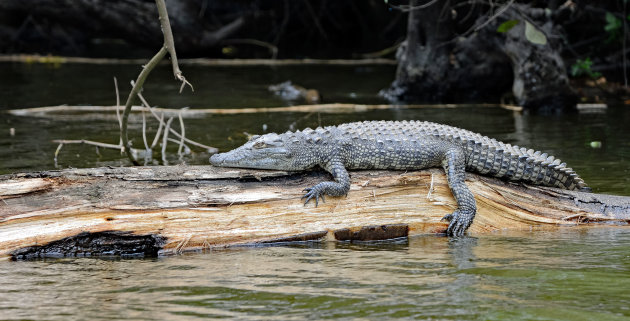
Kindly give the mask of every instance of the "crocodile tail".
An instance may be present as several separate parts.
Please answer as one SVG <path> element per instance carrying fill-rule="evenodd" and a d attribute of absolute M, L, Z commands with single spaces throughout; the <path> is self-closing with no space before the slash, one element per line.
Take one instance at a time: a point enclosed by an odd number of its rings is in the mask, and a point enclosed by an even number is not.
<path fill-rule="evenodd" d="M 585 191 L 590 190 L 585 183 L 572 168 L 567 167 L 565 163 L 560 160 L 539 151 L 529 150 L 506 144 L 504 155 L 501 162 L 501 168 L 507 168 L 507 170 L 498 172 L 495 176 L 506 178 L 510 180 L 519 181 L 540 185 L 554 187 L 571 190 L 581 190 Z"/>

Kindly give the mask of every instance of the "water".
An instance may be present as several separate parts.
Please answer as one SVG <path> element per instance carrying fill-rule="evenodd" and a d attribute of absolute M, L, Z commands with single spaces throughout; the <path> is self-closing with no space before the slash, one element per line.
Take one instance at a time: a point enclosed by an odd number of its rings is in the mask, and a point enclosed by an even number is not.
<path fill-rule="evenodd" d="M 399 318 L 449 320 L 627 320 L 630 316 L 630 230 L 597 228 L 588 230 L 491 235 L 453 240 L 432 236 L 369 244 L 329 243 L 275 247 L 235 249 L 147 260 L 69 259 L 0 263 L 0 309 L 3 319 L 74 320 L 78 319 L 165 320 L 235 319 L 242 320 L 304 320 L 308 319 L 383 320 Z"/>
<path fill-rule="evenodd" d="M 25 319 L 50 320 L 109 319 L 135 320 L 152 319 L 184 320 L 207 319 L 274 320 L 334 319 L 356 320 L 400 318 L 470 320 L 630 320 L 630 231 L 626 228 L 593 228 L 524 233 L 520 232 L 500 233 L 456 240 L 431 236 L 368 244 L 316 243 L 274 247 L 233 249 L 153 259 L 66 259 L 18 262 L 0 261 L 0 319 L 12 320 Z M 349 114 L 319 114 L 281 113 L 210 116 L 185 120 L 187 137 L 226 150 L 242 144 L 247 134 L 276 131 L 361 120 L 389 119 L 393 120 L 414 119 L 429 120 L 466 128 L 507 142 L 550 152 L 572 166 L 597 192 L 630 195 L 630 148 L 629 135 L 630 111 L 623 106 L 611 106 L 606 113 L 557 116 L 520 115 L 499 108 L 427 109 L 397 109 Z M 382 103 L 375 93 L 390 83 L 394 67 L 333 67 L 233 68 L 183 67 L 185 74 L 195 86 L 195 93 L 177 94 L 178 86 L 166 65 L 153 73 L 144 91 L 150 102 L 164 107 L 223 108 L 282 106 L 290 104 L 268 94 L 267 85 L 289 80 L 307 87 L 319 89 L 326 102 Z M 58 104 L 112 105 L 115 101 L 112 78 L 117 75 L 122 90 L 139 69 L 134 66 L 46 65 L 0 64 L 0 110 Z M 55 118 L 21 117 L 0 114 L 0 173 L 54 168 L 53 156 L 57 145 L 50 142 L 51 138 L 88 139 L 116 144 L 119 138 L 115 116 L 78 114 Z M 57 164 L 60 168 L 128 165 L 119 152 L 69 144 L 61 150 Z M 193 164 L 206 164 L 208 155 L 196 148 L 184 161 Z M 137 147 L 139 143 L 140 120 L 134 115 L 130 127 Z M 149 122 L 149 133 L 155 132 L 156 122 Z M 601 142 L 601 148 L 591 148 L 592 142 Z M 9 136 L 10 127 L 15 129 L 15 136 Z M 169 150 L 172 155 L 177 148 L 172 144 Z"/>
<path fill-rule="evenodd" d="M 225 150 L 240 146 L 246 139 L 246 133 L 283 132 L 291 128 L 295 129 L 363 120 L 399 120 L 412 119 L 433 121 L 465 128 L 510 143 L 547 152 L 560 158 L 577 171 L 596 192 L 624 195 L 630 195 L 630 119 L 630 110 L 622 105 L 612 105 L 606 113 L 557 116 L 522 115 L 498 108 L 422 109 L 396 109 L 344 114 L 304 113 L 283 113 L 216 115 L 185 120 L 187 138 Z M 168 64 L 156 69 L 147 82 L 144 93 L 151 104 L 163 107 L 218 108 L 263 107 L 285 106 L 291 104 L 276 97 L 267 90 L 268 85 L 290 80 L 307 88 L 318 88 L 325 102 L 341 102 L 366 104 L 383 103 L 376 92 L 388 86 L 394 75 L 394 66 L 325 67 L 319 66 L 287 67 L 215 67 L 183 66 L 186 76 L 195 86 L 195 93 L 178 94 L 179 84 L 173 78 Z M 61 104 L 78 105 L 115 105 L 113 77 L 118 77 L 123 102 L 129 89 L 128 81 L 136 76 L 139 67 L 132 65 L 63 65 L 59 66 L 15 64 L 0 63 L 0 110 Z M 51 139 L 86 139 L 114 144 L 118 144 L 119 128 L 114 115 L 77 114 L 54 118 L 18 117 L 0 113 L 0 173 L 40 170 L 55 168 L 54 154 L 58 144 L 51 143 Z M 65 145 L 59 154 L 57 167 L 124 166 L 130 164 L 119 152 L 80 145 Z M 141 118 L 136 115 L 130 118 L 130 136 L 135 146 L 142 146 Z M 200 149 L 193 149 L 194 153 L 184 159 L 188 164 L 207 164 L 208 154 Z M 176 144 L 169 144 L 170 163 L 178 163 Z M 150 145 L 158 123 L 150 120 L 148 141 Z M 601 148 L 590 147 L 595 142 L 601 142 Z M 15 137 L 9 136 L 10 127 L 15 129 Z M 175 119 L 173 127 L 179 128 L 179 122 Z"/>

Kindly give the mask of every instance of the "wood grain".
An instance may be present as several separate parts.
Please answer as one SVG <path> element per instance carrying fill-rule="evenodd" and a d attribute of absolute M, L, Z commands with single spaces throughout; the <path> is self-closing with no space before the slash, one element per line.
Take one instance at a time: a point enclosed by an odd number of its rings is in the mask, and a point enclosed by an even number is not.
<path fill-rule="evenodd" d="M 326 197 L 326 203 L 302 205 L 302 189 L 331 178 L 327 173 L 319 171 L 301 173 L 223 168 L 208 166 L 163 166 L 158 167 L 97 168 L 27 173 L 0 176 L 0 257 L 15 258 L 17 253 L 39 253 L 33 256 L 98 255 L 124 253 L 94 248 L 94 244 L 129 242 L 128 235 L 153 237 L 161 255 L 229 246 L 305 240 L 369 240 L 423 234 L 442 234 L 448 225 L 440 219 L 454 210 L 456 205 L 441 170 L 433 169 L 410 172 L 380 171 L 351 171 L 352 181 L 351 190 L 347 197 Z M 478 214 L 469 231 L 470 236 L 502 230 L 528 230 L 534 228 L 560 228 L 582 226 L 618 225 L 625 228 L 630 222 L 630 197 L 603 195 L 513 184 L 468 173 L 467 182 L 478 202 Z M 70 250 L 62 251 L 50 244 L 62 240 Z M 74 250 L 66 244 L 69 240 L 77 244 Z M 81 240 L 71 239 L 82 234 Z M 47 245 L 57 250 L 47 251 Z"/>

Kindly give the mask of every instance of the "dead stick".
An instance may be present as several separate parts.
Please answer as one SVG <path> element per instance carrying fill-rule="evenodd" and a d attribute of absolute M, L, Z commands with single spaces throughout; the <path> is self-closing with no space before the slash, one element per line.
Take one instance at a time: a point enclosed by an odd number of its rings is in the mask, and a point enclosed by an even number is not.
<path fill-rule="evenodd" d="M 162 130 L 165 123 L 164 120 L 164 113 L 162 113 L 160 117 L 161 118 L 157 118 L 159 122 L 159 126 L 157 130 L 156 134 L 150 148 L 153 149 L 157 144 L 161 135 Z"/>
<path fill-rule="evenodd" d="M 121 135 L 126 153 L 131 162 L 135 165 L 139 165 L 131 153 L 131 147 L 128 138 L 127 131 L 129 114 L 133 103 L 148 76 L 158 63 L 163 59 L 167 52 L 167 48 L 162 47 L 158 52 L 144 67 L 137 79 L 127 100 L 122 118 Z"/>
<path fill-rule="evenodd" d="M 114 81 L 116 97 L 116 114 L 119 125 L 119 127 L 122 127 L 122 122 L 120 112 L 120 99 L 119 90 L 116 77 L 114 77 Z M 123 146 L 122 145 L 122 136 L 120 136 L 119 139 L 119 145 Z"/>
<path fill-rule="evenodd" d="M 168 137 L 169 129 L 173 120 L 173 117 L 170 117 L 166 123 L 163 138 L 162 145 L 162 149 L 161 151 L 163 163 L 164 165 L 168 165 L 168 163 L 166 157 L 166 148 L 168 141 Z"/>
<path fill-rule="evenodd" d="M 182 155 L 182 150 L 184 146 L 185 130 L 185 128 L 182 116 L 180 111 L 180 113 L 178 115 L 181 131 L 181 135 L 178 150 L 178 152 L 177 152 L 181 159 Z"/>
<path fill-rule="evenodd" d="M 158 108 L 151 107 L 141 93 L 138 95 L 143 104 L 144 107 L 148 109 L 157 120 L 160 121 L 160 125 L 164 124 L 163 118 L 164 120 L 164 116 L 162 113 L 161 119 L 157 115 L 155 111 Z M 217 148 L 205 145 L 194 141 L 187 138 L 183 137 L 184 141 L 190 144 L 206 149 L 208 153 L 214 154 L 218 152 Z M 183 138 L 182 137 L 177 131 L 172 128 L 169 128 L 169 131 L 179 138 Z M 187 108 L 182 110 L 178 110 L 179 114 L 189 111 Z"/>
<path fill-rule="evenodd" d="M 156 0 L 160 21 L 162 27 L 162 31 L 164 36 L 164 45 L 167 49 L 169 53 L 171 60 L 172 67 L 174 76 L 179 80 L 182 81 L 182 85 L 180 88 L 180 93 L 182 92 L 185 85 L 189 85 L 194 92 L 193 86 L 185 79 L 179 67 L 175 48 L 173 36 L 168 15 L 166 7 L 164 0 Z"/>

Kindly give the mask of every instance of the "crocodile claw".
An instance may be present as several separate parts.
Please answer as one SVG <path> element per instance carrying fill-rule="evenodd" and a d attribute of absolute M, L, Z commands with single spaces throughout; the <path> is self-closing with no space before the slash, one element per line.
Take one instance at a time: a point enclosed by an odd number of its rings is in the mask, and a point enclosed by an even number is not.
<path fill-rule="evenodd" d="M 315 198 L 315 205 L 317 208 L 319 199 L 321 196 L 322 201 L 325 202 L 324 193 L 323 193 L 314 187 L 310 188 L 303 189 L 305 190 L 303 191 L 307 192 L 302 198 L 302 199 L 306 198 L 306 200 L 303 205 L 305 205 L 313 198 Z"/>
<path fill-rule="evenodd" d="M 473 220 L 475 213 L 474 211 L 460 210 L 458 209 L 452 213 L 444 216 L 441 220 L 446 220 L 450 222 L 448 227 L 446 231 L 447 236 L 456 237 L 463 236 L 466 231 L 471 224 Z"/>

